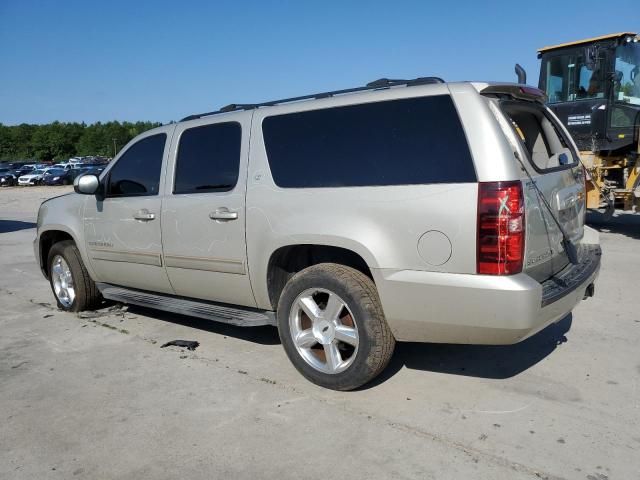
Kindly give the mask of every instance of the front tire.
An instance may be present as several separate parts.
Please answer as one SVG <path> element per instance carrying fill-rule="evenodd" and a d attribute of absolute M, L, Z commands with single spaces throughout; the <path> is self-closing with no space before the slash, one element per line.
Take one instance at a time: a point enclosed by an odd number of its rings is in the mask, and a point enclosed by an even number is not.
<path fill-rule="evenodd" d="M 311 382 L 329 389 L 346 391 L 354 389 L 370 381 L 380 373 L 390 361 L 395 345 L 395 340 L 386 322 L 377 291 L 371 279 L 358 270 L 338 264 L 325 263 L 308 267 L 292 277 L 285 287 L 279 300 L 277 315 L 280 338 L 287 355 L 298 371 Z"/>
<path fill-rule="evenodd" d="M 79 252 L 73 241 L 66 240 L 54 244 L 49 252 L 47 261 L 50 284 L 59 308 L 65 311 L 79 312 L 97 307 L 103 300 L 95 284 L 89 275 L 83 263 Z"/>

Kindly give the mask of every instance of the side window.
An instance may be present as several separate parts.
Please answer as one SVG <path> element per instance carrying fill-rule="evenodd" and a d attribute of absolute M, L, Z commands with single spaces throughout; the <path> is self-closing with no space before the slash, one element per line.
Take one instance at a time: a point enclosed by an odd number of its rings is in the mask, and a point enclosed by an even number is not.
<path fill-rule="evenodd" d="M 107 197 L 158 195 L 160 175 L 166 138 L 166 134 L 159 134 L 144 138 L 131 146 L 120 158 L 110 171 L 107 187 Z"/>
<path fill-rule="evenodd" d="M 432 96 L 362 104 L 267 117 L 262 125 L 269 165 L 276 185 L 285 188 L 301 188 L 406 185 L 437 183 L 463 183 L 476 181 L 475 170 L 461 123 L 450 95 Z"/>
<path fill-rule="evenodd" d="M 187 129 L 181 135 L 177 155 L 174 188 L 173 193 L 178 194 L 231 191 L 238 181 L 241 143 L 241 125 L 235 122 L 208 125 Z"/>

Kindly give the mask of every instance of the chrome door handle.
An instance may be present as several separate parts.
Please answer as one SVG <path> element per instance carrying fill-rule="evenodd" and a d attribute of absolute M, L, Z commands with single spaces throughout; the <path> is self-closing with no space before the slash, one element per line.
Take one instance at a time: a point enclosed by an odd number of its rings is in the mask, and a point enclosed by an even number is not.
<path fill-rule="evenodd" d="M 227 208 L 223 207 L 209 214 L 209 218 L 213 220 L 224 221 L 236 220 L 238 217 L 238 213 L 230 211 Z"/>
<path fill-rule="evenodd" d="M 148 221 L 153 220 L 155 219 L 155 215 L 154 213 L 150 213 L 147 209 L 140 209 L 133 217 L 134 219 L 142 221 Z"/>

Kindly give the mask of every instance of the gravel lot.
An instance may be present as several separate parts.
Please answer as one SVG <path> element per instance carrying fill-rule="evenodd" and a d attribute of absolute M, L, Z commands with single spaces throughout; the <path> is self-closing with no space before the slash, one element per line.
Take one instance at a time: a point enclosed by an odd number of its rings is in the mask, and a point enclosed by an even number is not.
<path fill-rule="evenodd" d="M 353 393 L 335 393 L 307 383 L 288 362 L 273 328 L 244 329 L 133 307 L 78 316 L 56 310 L 52 294 L 34 261 L 31 245 L 39 202 L 70 190 L 66 186 L 0 189 L 0 479 L 29 478 L 184 478 L 189 480 L 219 478 L 324 478 L 516 479 L 557 478 L 599 480 L 640 478 L 640 215 L 621 214 L 607 226 L 599 225 L 604 257 L 595 297 L 581 303 L 569 317 L 517 346 L 497 347 L 415 344 L 400 344 L 389 368 L 377 382 Z M 202 345 L 193 353 L 159 345 L 174 338 L 198 340 Z"/>

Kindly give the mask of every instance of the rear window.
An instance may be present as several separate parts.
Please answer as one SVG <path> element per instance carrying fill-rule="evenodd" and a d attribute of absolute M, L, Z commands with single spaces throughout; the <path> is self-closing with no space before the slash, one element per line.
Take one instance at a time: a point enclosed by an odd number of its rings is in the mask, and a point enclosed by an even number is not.
<path fill-rule="evenodd" d="M 547 115 L 542 108 L 526 104 L 514 102 L 504 103 L 503 108 L 524 148 L 529 153 L 529 158 L 535 169 L 540 171 L 556 169 L 574 165 L 578 161 L 569 143 Z"/>
<path fill-rule="evenodd" d="M 476 182 L 476 175 L 466 139 L 458 116 L 450 96 L 442 95 L 347 106 L 267 117 L 262 126 L 269 164 L 276 185 L 285 188 L 344 187 Z"/>

